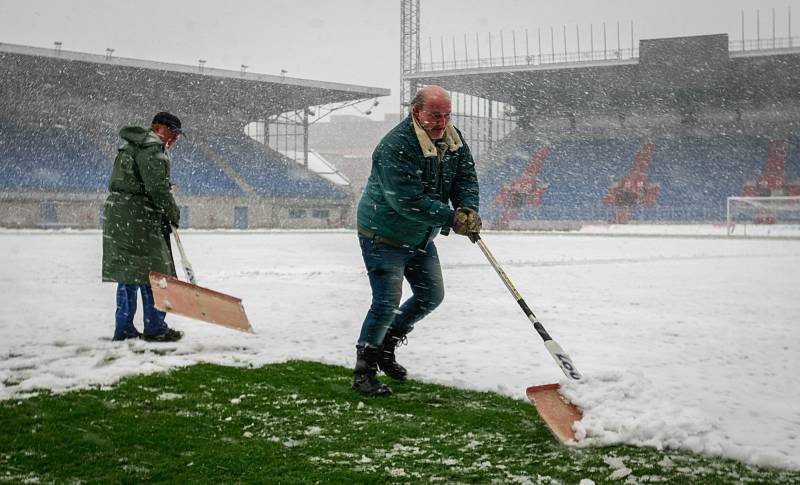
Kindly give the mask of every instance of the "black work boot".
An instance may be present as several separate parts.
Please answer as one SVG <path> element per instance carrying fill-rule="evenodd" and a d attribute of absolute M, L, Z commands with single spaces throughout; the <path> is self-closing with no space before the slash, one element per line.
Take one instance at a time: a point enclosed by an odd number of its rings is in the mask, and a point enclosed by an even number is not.
<path fill-rule="evenodd" d="M 387 386 L 378 381 L 377 376 L 378 367 L 376 363 L 380 352 L 379 348 L 366 346 L 357 348 L 357 359 L 354 371 L 354 376 L 352 389 L 363 395 L 372 397 L 381 396 L 389 396 L 393 391 Z"/>
<path fill-rule="evenodd" d="M 406 380 L 407 370 L 395 360 L 395 350 L 398 344 L 406 343 L 406 333 L 402 333 L 391 328 L 387 331 L 380 349 L 380 354 L 377 363 L 381 371 L 393 379 L 402 381 Z"/>

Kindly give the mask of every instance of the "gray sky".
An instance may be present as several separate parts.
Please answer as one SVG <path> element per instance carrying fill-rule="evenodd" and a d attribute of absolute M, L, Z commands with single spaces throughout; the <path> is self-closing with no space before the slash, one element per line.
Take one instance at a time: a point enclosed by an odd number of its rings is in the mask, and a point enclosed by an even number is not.
<path fill-rule="evenodd" d="M 246 63 L 249 72 L 276 74 L 286 68 L 288 76 L 389 88 L 393 97 L 383 99 L 374 116 L 399 111 L 400 0 L 235 0 L 210 2 L 205 0 L 136 1 L 94 0 L 0 0 L 0 42 L 51 48 L 58 39 L 66 50 L 103 54 L 108 46 L 119 56 L 196 65 L 199 58 L 207 59 L 207 66 L 237 70 Z M 788 6 L 792 9 L 792 36 L 800 37 L 800 0 L 493 0 L 489 1 L 421 0 L 422 62 L 429 62 L 429 36 L 434 47 L 434 60 L 440 59 L 440 37 L 444 37 L 447 59 L 452 55 L 452 36 L 456 38 L 457 56 L 464 57 L 464 34 L 468 34 L 468 49 L 474 49 L 476 32 L 482 41 L 481 54 L 485 56 L 488 33 L 492 32 L 496 55 L 501 29 L 506 43 L 506 55 L 510 55 L 511 31 L 515 32 L 520 54 L 526 27 L 530 34 L 532 52 L 535 48 L 535 32 L 540 26 L 548 49 L 550 25 L 556 29 L 556 52 L 563 50 L 562 26 L 567 25 L 569 51 L 575 48 L 575 25 L 580 26 L 583 50 L 588 45 L 589 25 L 594 24 L 596 50 L 601 44 L 602 21 L 607 23 L 609 47 L 616 44 L 616 21 L 621 22 L 623 47 L 630 47 L 630 22 L 634 21 L 634 40 L 728 32 L 733 40 L 741 40 L 741 10 L 745 11 L 745 38 L 756 38 L 756 9 L 760 10 L 761 38 L 772 38 L 772 8 L 776 10 L 776 36 L 788 36 Z"/>

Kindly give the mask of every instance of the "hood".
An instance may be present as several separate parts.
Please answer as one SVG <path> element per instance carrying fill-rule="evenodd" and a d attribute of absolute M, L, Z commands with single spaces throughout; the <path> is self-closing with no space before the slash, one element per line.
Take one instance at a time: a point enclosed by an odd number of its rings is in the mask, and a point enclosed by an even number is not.
<path fill-rule="evenodd" d="M 120 130 L 119 134 L 122 139 L 130 143 L 141 146 L 145 146 L 157 144 L 163 145 L 164 143 L 154 132 L 149 129 L 132 126 L 123 128 Z"/>

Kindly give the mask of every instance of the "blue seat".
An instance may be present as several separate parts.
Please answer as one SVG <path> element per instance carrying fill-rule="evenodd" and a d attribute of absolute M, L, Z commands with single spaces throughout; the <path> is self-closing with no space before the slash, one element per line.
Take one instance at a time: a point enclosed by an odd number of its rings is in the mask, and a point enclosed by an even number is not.
<path fill-rule="evenodd" d="M 706 138 L 692 137 L 666 137 L 648 141 L 656 144 L 648 181 L 660 186 L 655 206 L 636 206 L 631 219 L 642 221 L 694 221 L 717 222 L 724 220 L 727 197 L 741 195 L 744 183 L 755 180 L 761 172 L 767 156 L 768 139 L 762 137 L 719 136 Z M 516 212 L 518 220 L 612 220 L 617 208 L 604 205 L 602 201 L 609 188 L 630 172 L 643 140 L 577 140 L 561 142 L 554 145 L 538 176 L 539 180 L 549 185 L 540 206 L 523 206 Z M 489 220 L 497 220 L 504 209 L 492 207 L 495 198 L 504 185 L 522 175 L 529 159 L 537 147 L 519 146 L 511 156 L 486 173 L 481 181 L 482 209 Z M 787 179 L 800 179 L 800 147 L 796 138 L 790 141 L 786 165 Z"/>
<path fill-rule="evenodd" d="M 661 208 L 671 208 L 650 216 L 660 220 L 724 221 L 727 197 L 740 195 L 746 182 L 755 180 L 760 173 L 767 156 L 768 139 L 751 137 L 727 137 L 695 138 L 685 137 L 658 140 L 649 179 L 660 184 L 657 206 Z M 647 210 L 641 212 L 646 215 Z"/>
<path fill-rule="evenodd" d="M 56 192 L 102 192 L 106 190 L 112 163 L 83 131 L 58 126 L 50 127 L 22 127 L 3 125 L 0 129 L 0 153 L 4 174 L 0 181 L 0 188 L 11 189 Z"/>
<path fill-rule="evenodd" d="M 171 160 L 171 173 L 173 182 L 182 192 L 199 195 L 243 195 L 244 191 L 219 168 L 217 164 L 206 156 L 201 148 L 196 145 L 191 138 L 185 138 L 175 145 L 170 154 Z"/>
<path fill-rule="evenodd" d="M 789 140 L 789 144 L 785 169 L 787 181 L 795 181 L 800 180 L 800 137 L 796 137 Z"/>
<path fill-rule="evenodd" d="M 233 135 L 215 135 L 208 145 L 215 151 L 252 186 L 257 193 L 267 196 L 328 199 L 342 199 L 349 197 L 347 193 L 336 188 L 318 176 L 292 161 L 286 159 L 278 153 L 242 134 L 241 136 Z"/>
<path fill-rule="evenodd" d="M 628 171 L 639 145 L 633 143 L 622 143 L 611 141 L 570 141 L 552 145 L 550 153 L 537 177 L 542 182 L 548 185 L 540 206 L 522 206 L 516 214 L 519 220 L 591 220 L 606 219 L 610 211 L 602 205 L 602 199 L 612 182 Z M 481 180 L 482 212 L 490 220 L 497 220 L 504 210 L 494 206 L 494 200 L 504 185 L 523 175 L 531 157 L 542 146 L 521 145 L 513 150 L 513 154 L 486 173 Z"/>

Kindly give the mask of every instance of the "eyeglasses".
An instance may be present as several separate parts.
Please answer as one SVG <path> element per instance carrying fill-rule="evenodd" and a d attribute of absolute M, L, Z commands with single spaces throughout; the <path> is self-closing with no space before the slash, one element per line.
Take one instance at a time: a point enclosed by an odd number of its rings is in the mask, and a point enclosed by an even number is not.
<path fill-rule="evenodd" d="M 445 113 L 431 112 L 423 110 L 422 109 L 421 113 L 425 113 L 430 117 L 436 120 L 443 120 L 441 119 L 447 120 L 451 119 L 451 113 Z"/>

